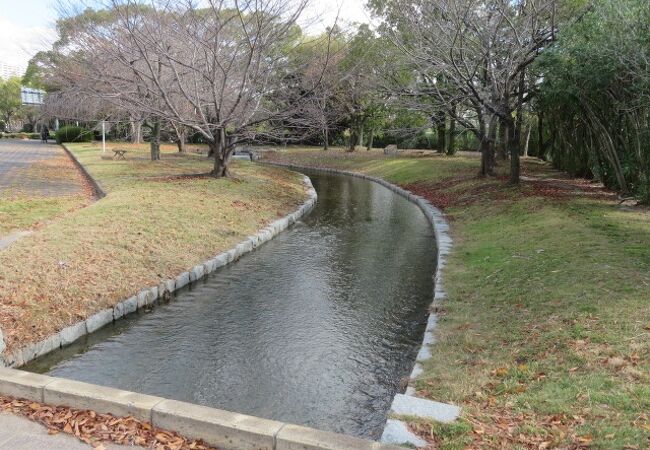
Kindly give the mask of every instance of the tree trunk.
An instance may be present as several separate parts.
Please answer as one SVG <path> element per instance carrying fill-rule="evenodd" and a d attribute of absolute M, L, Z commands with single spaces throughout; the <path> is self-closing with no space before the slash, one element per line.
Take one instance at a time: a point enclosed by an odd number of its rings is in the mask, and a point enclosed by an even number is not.
<path fill-rule="evenodd" d="M 507 159 L 509 150 L 508 143 L 510 132 L 508 125 L 505 120 L 501 119 L 499 122 L 499 142 L 497 146 L 497 156 L 499 160 L 504 161 Z"/>
<path fill-rule="evenodd" d="M 543 113 L 540 112 L 538 115 L 537 132 L 538 147 L 536 156 L 541 160 L 545 160 L 546 148 L 544 140 L 544 136 L 543 131 L 544 131 L 543 122 Z"/>
<path fill-rule="evenodd" d="M 135 120 L 131 120 L 130 125 L 131 123 L 131 142 L 135 144 L 137 144 L 141 143 L 142 129 L 142 122 L 140 121 Z"/>
<path fill-rule="evenodd" d="M 510 182 L 513 184 L 518 184 L 520 180 L 520 159 L 521 137 L 523 122 L 523 108 L 524 100 L 525 78 L 525 70 L 522 70 L 519 78 L 519 88 L 517 100 L 517 104 L 515 114 L 515 122 L 507 124 L 513 128 L 509 142 L 511 160 L 510 169 Z"/>
<path fill-rule="evenodd" d="M 216 178 L 228 177 L 230 175 L 228 167 L 229 161 L 230 151 L 228 150 L 225 132 L 224 130 L 220 130 L 216 137 L 215 135 L 215 140 L 209 143 L 210 152 L 214 155 L 214 166 L 211 175 Z"/>
<path fill-rule="evenodd" d="M 532 124 L 529 124 L 527 132 L 527 134 L 524 149 L 524 157 L 528 157 L 529 151 L 529 147 L 532 129 Z"/>
<path fill-rule="evenodd" d="M 496 121 L 494 117 L 490 120 L 488 132 L 487 127 L 483 120 L 480 120 L 479 139 L 480 137 L 481 165 L 480 176 L 493 176 L 494 172 L 495 158 L 493 141 L 496 137 Z"/>
<path fill-rule="evenodd" d="M 447 155 L 451 156 L 455 154 L 455 145 L 456 135 L 455 137 L 456 129 L 456 121 L 454 117 L 450 117 L 449 136 L 449 138 L 447 150 Z M 455 113 L 455 106 L 454 108 L 454 115 Z"/>
<path fill-rule="evenodd" d="M 179 153 L 186 153 L 186 146 L 185 137 L 183 134 L 183 136 L 178 138 L 177 141 L 177 145 Z"/>
<path fill-rule="evenodd" d="M 370 134 L 368 142 L 367 151 L 370 151 L 373 147 L 375 131 L 373 128 L 371 131 L 370 129 Z"/>
<path fill-rule="evenodd" d="M 357 144 L 358 142 L 358 132 L 356 128 L 357 127 L 351 127 L 350 130 L 350 138 L 348 152 L 354 152 Z"/>
<path fill-rule="evenodd" d="M 156 118 L 153 122 L 151 129 L 151 135 L 150 148 L 151 160 L 156 161 L 161 159 L 160 152 L 160 139 L 161 131 L 160 120 Z"/>
<path fill-rule="evenodd" d="M 446 149 L 446 116 L 443 112 L 438 115 L 436 120 L 437 126 L 437 153 L 445 153 Z"/>
<path fill-rule="evenodd" d="M 186 133 L 185 129 L 181 128 L 176 128 L 177 144 L 178 150 L 181 154 L 186 152 Z"/>
<path fill-rule="evenodd" d="M 329 131 L 327 126 L 325 126 L 323 130 L 324 146 L 324 150 L 329 150 Z"/>
<path fill-rule="evenodd" d="M 510 161 L 510 184 L 518 184 L 520 180 L 520 137 L 518 133 L 517 128 L 514 124 L 510 124 L 509 129 L 513 130 L 510 133 L 511 139 L 509 139 Z"/>
<path fill-rule="evenodd" d="M 364 140 L 364 127 L 362 126 L 360 126 L 358 135 L 359 135 L 358 141 L 358 145 L 363 146 Z"/>

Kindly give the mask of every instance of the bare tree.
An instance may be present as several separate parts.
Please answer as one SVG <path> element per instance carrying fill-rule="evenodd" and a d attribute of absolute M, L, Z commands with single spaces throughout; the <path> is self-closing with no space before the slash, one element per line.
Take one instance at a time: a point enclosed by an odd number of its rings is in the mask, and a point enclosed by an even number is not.
<path fill-rule="evenodd" d="M 408 57 L 409 64 L 418 74 L 415 85 L 420 95 L 433 98 L 436 105 L 457 122 L 474 132 L 481 143 L 483 175 L 492 174 L 494 165 L 494 148 L 499 121 L 508 132 L 508 144 L 511 160 L 511 182 L 518 182 L 522 107 L 526 101 L 533 83 L 526 83 L 526 71 L 541 51 L 551 43 L 555 36 L 555 22 L 556 0 L 390 0 L 376 0 L 370 2 L 385 19 L 384 28 L 390 32 L 394 42 Z"/>
<path fill-rule="evenodd" d="M 107 5 L 113 17 L 109 25 L 98 23 L 83 24 L 85 29 L 75 34 L 76 40 L 69 45 L 83 58 L 92 75 L 85 77 L 88 91 L 127 110 L 131 109 L 146 114 L 155 137 L 161 121 L 190 129 L 201 134 L 207 143 L 214 158 L 213 176 L 227 176 L 229 158 L 238 143 L 258 137 L 280 136 L 287 127 L 295 127 L 297 99 L 287 76 L 295 62 L 288 62 L 287 54 L 304 43 L 297 21 L 307 5 L 307 0 L 211 0 L 202 9 L 190 1 L 154 1 L 149 8 L 131 0 L 113 0 Z"/>

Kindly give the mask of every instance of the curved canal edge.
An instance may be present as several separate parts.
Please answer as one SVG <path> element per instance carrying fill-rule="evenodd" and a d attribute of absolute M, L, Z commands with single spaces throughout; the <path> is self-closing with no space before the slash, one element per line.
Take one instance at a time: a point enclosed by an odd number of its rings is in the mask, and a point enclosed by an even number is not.
<path fill-rule="evenodd" d="M 2 331 L 0 328 L 0 367 L 19 367 L 32 360 L 56 350 L 69 345 L 86 335 L 94 332 L 107 325 L 144 307 L 151 308 L 161 301 L 168 299 L 171 294 L 187 285 L 204 277 L 221 267 L 236 261 L 243 255 L 252 251 L 273 238 L 292 225 L 313 208 L 317 200 L 317 194 L 309 178 L 305 175 L 303 180 L 307 188 L 307 200 L 295 211 L 273 222 L 253 235 L 249 236 L 233 248 L 217 255 L 213 258 L 195 266 L 189 270 L 181 273 L 174 279 L 164 280 L 156 286 L 143 289 L 138 293 L 118 303 L 112 308 L 104 309 L 77 323 L 65 328 L 41 341 L 26 346 L 16 350 L 9 354 L 1 354 L 5 349 Z M 85 175 L 91 179 L 100 192 L 103 192 L 99 184 L 93 180 L 88 172 L 84 171 Z M 82 167 L 78 161 L 73 156 L 73 160 Z"/>
<path fill-rule="evenodd" d="M 430 346 L 435 343 L 434 331 L 438 320 L 435 310 L 437 305 L 448 298 L 443 283 L 443 272 L 448 256 L 452 250 L 453 242 L 449 234 L 450 227 L 442 211 L 433 205 L 426 199 L 387 181 L 383 179 L 360 173 L 329 168 L 306 166 L 268 161 L 260 161 L 261 164 L 283 167 L 293 170 L 312 170 L 318 172 L 337 174 L 360 178 L 375 182 L 387 188 L 418 206 L 427 218 L 433 228 L 436 239 L 437 257 L 433 300 L 421 346 L 409 378 L 409 385 L 404 394 L 396 394 L 391 406 L 388 419 L 381 438 L 382 442 L 389 444 L 408 444 L 418 447 L 426 446 L 426 442 L 411 431 L 406 422 L 399 419 L 400 416 L 408 416 L 434 420 L 440 422 L 453 422 L 460 416 L 461 410 L 458 406 L 429 400 L 418 397 L 412 383 L 424 372 L 421 363 L 431 358 Z"/>
<path fill-rule="evenodd" d="M 404 450 L 402 447 L 286 423 L 138 393 L 6 368 L 0 368 L 0 394 L 46 404 L 64 405 L 74 409 L 89 410 L 118 417 L 130 416 L 160 429 L 175 431 L 187 438 L 200 439 L 212 446 L 225 450 L 295 450 L 299 449 L 320 450 Z"/>

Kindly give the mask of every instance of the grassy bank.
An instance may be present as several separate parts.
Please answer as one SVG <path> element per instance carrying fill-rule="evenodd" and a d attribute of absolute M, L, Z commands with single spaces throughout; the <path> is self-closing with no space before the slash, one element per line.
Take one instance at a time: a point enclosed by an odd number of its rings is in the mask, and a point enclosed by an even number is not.
<path fill-rule="evenodd" d="M 179 177 L 179 175 L 208 171 L 212 162 L 196 155 L 178 155 L 174 147 L 164 147 L 162 161 L 149 162 L 146 146 L 130 146 L 127 161 L 115 161 L 101 157 L 100 148 L 92 144 L 76 144 L 69 147 L 108 193 L 107 197 L 87 207 L 70 213 L 0 252 L 0 325 L 9 348 L 36 341 L 101 309 L 115 304 L 147 286 L 153 286 L 231 247 L 266 224 L 291 211 L 305 200 L 305 192 L 302 177 L 288 171 L 239 162 L 233 165 L 234 178 L 221 180 L 205 177 Z"/>
<path fill-rule="evenodd" d="M 434 307 L 442 314 L 432 357 L 425 365 L 425 373 L 413 383 L 421 396 L 462 405 L 464 412 L 460 422 L 446 426 L 423 422 L 411 424 L 437 448 L 568 448 L 637 449 L 650 448 L 650 212 L 646 209 L 619 206 L 613 195 L 583 180 L 570 180 L 535 161 L 524 160 L 525 180 L 517 187 L 508 186 L 505 176 L 494 179 L 477 179 L 479 160 L 474 156 L 405 155 L 390 158 L 377 151 L 349 154 L 339 151 L 294 149 L 269 156 L 275 160 L 313 166 L 341 168 L 378 176 L 423 195 L 444 209 L 450 222 L 455 245 L 445 275 L 450 299 Z"/>

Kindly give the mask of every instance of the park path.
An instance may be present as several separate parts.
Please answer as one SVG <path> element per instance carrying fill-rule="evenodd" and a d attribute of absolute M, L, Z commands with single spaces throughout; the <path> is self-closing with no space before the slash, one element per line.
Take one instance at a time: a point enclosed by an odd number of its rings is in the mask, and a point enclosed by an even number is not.
<path fill-rule="evenodd" d="M 89 450 L 91 446 L 80 441 L 71 435 L 63 434 L 52 435 L 48 434 L 47 429 L 39 424 L 22 417 L 0 412 L 0 450 L 30 450 L 39 449 L 44 450 L 48 449 L 67 450 Z M 106 450 L 125 450 L 126 446 L 110 445 L 105 445 Z M 137 449 L 141 447 L 128 447 Z"/>
<path fill-rule="evenodd" d="M 19 195 L 23 198 L 36 197 L 40 198 L 70 196 L 82 192 L 83 188 L 80 177 L 67 177 L 57 172 L 56 165 L 48 167 L 48 163 L 67 156 L 61 147 L 52 143 L 46 144 L 33 140 L 0 139 L 0 199 L 4 196 L 12 196 Z M 29 234 L 30 231 L 20 230 L 4 235 L 0 234 L 0 250 L 4 249 L 17 240 Z M 41 170 L 29 170 L 36 168 L 37 166 Z"/>
<path fill-rule="evenodd" d="M 45 144 L 35 140 L 0 139 L 0 195 L 6 190 L 14 190 L 39 196 L 57 196 L 74 194 L 80 192 L 82 187 L 76 180 L 53 178 L 43 178 L 40 174 L 22 170 L 28 168 L 35 163 L 59 157 L 66 154 L 60 146 L 53 144 Z"/>
<path fill-rule="evenodd" d="M 48 179 L 26 170 L 36 163 L 59 157 L 65 153 L 58 145 L 49 145 L 36 141 L 29 141 L 2 139 L 0 143 L 0 197 L 4 193 L 13 192 L 42 197 L 69 195 L 82 191 L 82 185 L 76 180 Z M 91 447 L 71 436 L 63 435 L 49 435 L 44 427 L 27 419 L 6 413 L 0 413 L 0 449 L 39 449 L 84 450 Z M 0 250 L 8 246 L 19 238 L 30 233 L 26 231 L 18 231 L 5 236 L 0 236 Z"/>

